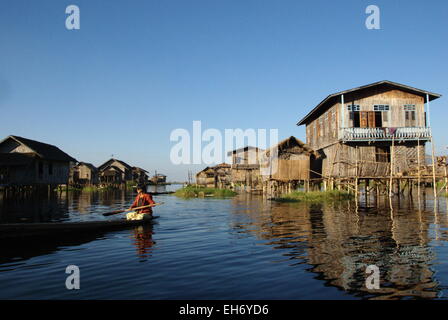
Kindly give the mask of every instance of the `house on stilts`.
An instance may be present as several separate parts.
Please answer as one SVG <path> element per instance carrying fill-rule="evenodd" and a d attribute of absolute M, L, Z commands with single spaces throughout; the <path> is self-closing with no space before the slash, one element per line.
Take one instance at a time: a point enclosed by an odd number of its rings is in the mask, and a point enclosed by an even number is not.
<path fill-rule="evenodd" d="M 300 186 L 303 186 L 305 190 L 309 190 L 309 183 L 311 179 L 315 179 L 319 177 L 317 170 L 320 168 L 320 157 L 318 153 L 301 141 L 293 136 L 281 141 L 274 146 L 266 150 L 261 154 L 260 161 L 260 171 L 264 194 L 275 194 L 288 193 L 296 189 Z"/>
<path fill-rule="evenodd" d="M 430 102 L 442 96 L 439 94 L 390 81 L 382 81 L 374 83 L 329 95 L 296 124 L 305 125 L 306 129 L 307 144 L 321 155 L 320 179 L 324 182 L 324 187 L 329 183 L 332 188 L 335 183 L 361 178 L 366 180 L 383 178 L 393 176 L 404 176 L 425 164 L 425 144 L 432 139 L 430 124 Z"/>

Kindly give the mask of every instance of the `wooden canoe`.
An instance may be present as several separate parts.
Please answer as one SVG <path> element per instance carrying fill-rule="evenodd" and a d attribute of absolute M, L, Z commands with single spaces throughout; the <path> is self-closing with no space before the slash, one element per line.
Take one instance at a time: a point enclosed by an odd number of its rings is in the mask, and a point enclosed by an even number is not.
<path fill-rule="evenodd" d="M 71 236 L 77 233 L 99 233 L 109 231 L 118 230 L 143 225 L 150 225 L 156 223 L 153 221 L 159 217 L 156 216 L 151 219 L 135 220 L 117 219 L 113 220 L 85 222 L 60 222 L 38 223 L 24 223 L 0 224 L 0 239 L 28 237 L 46 237 L 70 235 Z"/>

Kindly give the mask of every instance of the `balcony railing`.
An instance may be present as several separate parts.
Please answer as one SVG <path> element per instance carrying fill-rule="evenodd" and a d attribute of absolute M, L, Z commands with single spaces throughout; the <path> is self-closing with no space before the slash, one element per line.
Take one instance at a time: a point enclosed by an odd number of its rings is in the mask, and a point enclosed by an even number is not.
<path fill-rule="evenodd" d="M 339 133 L 339 139 L 345 141 L 389 141 L 393 139 L 398 140 L 429 140 L 431 137 L 431 129 L 426 127 L 400 127 L 396 128 L 342 128 Z"/>

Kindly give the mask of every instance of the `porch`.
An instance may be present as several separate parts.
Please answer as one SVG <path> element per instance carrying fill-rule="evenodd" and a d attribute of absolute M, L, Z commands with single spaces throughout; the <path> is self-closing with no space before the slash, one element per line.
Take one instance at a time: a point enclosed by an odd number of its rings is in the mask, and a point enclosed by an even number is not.
<path fill-rule="evenodd" d="M 340 129 L 339 134 L 339 140 L 342 140 L 343 142 L 356 141 L 392 141 L 392 139 L 401 141 L 412 140 L 420 140 L 425 141 L 431 139 L 431 129 L 428 127 L 399 127 L 397 128 L 344 128 Z"/>

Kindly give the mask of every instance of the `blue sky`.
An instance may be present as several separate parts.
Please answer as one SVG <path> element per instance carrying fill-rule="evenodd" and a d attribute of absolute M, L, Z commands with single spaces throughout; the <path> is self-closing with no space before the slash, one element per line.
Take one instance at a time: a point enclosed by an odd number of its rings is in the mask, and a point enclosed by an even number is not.
<path fill-rule="evenodd" d="M 298 120 L 330 93 L 386 79 L 442 94 L 442 98 L 431 103 L 431 118 L 437 153 L 446 153 L 447 85 L 448 1 L 297 1 L 249 0 L 107 1 L 43 0 L 39 1 L 3 0 L 0 4 L 0 137 L 13 134 L 54 144 L 79 160 L 99 165 L 112 155 L 133 165 L 167 174 L 169 179 L 186 180 L 188 168 L 194 171 L 203 166 L 175 166 L 170 163 L 169 154 L 174 143 L 169 140 L 171 131 L 177 128 L 192 129 L 192 120 L 201 120 L 203 129 L 212 128 L 279 128 L 280 139 L 292 135 L 305 140 L 304 128 L 295 125 Z M 72 4 L 78 5 L 81 12 L 81 30 L 70 31 L 65 28 L 65 8 Z M 365 8 L 372 3 L 381 9 L 381 30 L 367 30 L 365 26 Z"/>

